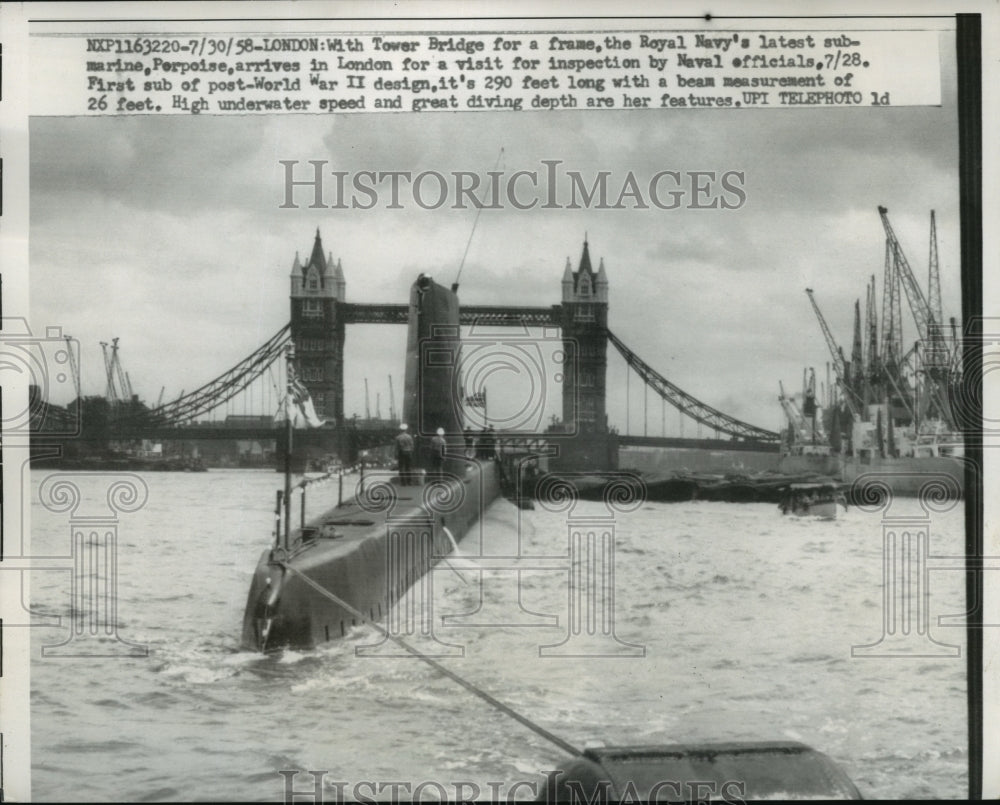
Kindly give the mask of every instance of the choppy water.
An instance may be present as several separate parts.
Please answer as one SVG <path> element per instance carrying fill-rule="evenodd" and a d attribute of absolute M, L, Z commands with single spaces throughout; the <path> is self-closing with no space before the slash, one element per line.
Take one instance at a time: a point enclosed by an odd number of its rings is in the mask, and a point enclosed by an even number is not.
<path fill-rule="evenodd" d="M 577 747 L 593 739 L 619 744 L 798 739 L 836 759 L 868 798 L 964 798 L 967 776 L 964 629 L 936 626 L 936 617 L 965 611 L 962 572 L 930 571 L 932 630 L 936 640 L 962 647 L 963 658 L 851 658 L 851 645 L 877 642 L 882 632 L 882 516 L 852 509 L 831 522 L 782 517 L 771 504 L 646 504 L 616 521 L 615 628 L 620 642 L 645 646 L 645 656 L 539 657 L 539 647 L 566 639 L 569 575 L 566 568 L 533 569 L 530 558 L 521 558 L 520 604 L 514 570 L 473 571 L 465 560 L 456 569 L 440 565 L 434 573 L 433 616 L 462 615 L 483 607 L 463 624 L 435 628 L 440 639 L 464 648 L 464 656 L 441 661 Z M 368 626 L 319 650 L 263 657 L 238 650 L 239 631 L 251 570 L 269 539 L 278 474 L 252 471 L 216 471 L 205 474 L 148 474 L 149 500 L 138 512 L 122 515 L 119 528 L 118 618 L 121 638 L 149 646 L 148 658 L 41 658 L 39 648 L 65 640 L 68 628 L 35 628 L 32 667 L 33 800 L 275 800 L 284 794 L 283 770 L 325 770 L 329 802 L 340 788 L 348 798 L 390 798 L 393 782 L 407 799 L 421 781 L 425 797 L 467 795 L 478 785 L 484 799 L 532 797 L 531 785 L 499 788 L 520 781 L 536 785 L 565 753 L 412 658 L 357 657 L 354 648 L 378 641 Z M 502 500 L 488 512 L 485 535 L 490 545 L 516 544 L 520 532 L 522 557 L 566 554 L 567 515 L 545 511 L 520 512 Z M 34 471 L 32 553 L 68 553 L 68 515 L 50 513 L 37 504 L 37 488 L 48 473 Z M 32 603 L 45 612 L 69 615 L 69 572 L 34 572 Z M 961 507 L 931 518 L 931 553 L 953 557 L 962 553 Z M 77 479 L 84 496 L 103 497 L 106 481 L 81 474 Z M 601 514 L 602 503 L 580 503 L 572 516 Z M 916 500 L 904 500 L 893 513 L 922 514 Z M 299 776 L 295 789 L 312 789 L 308 775 Z"/>

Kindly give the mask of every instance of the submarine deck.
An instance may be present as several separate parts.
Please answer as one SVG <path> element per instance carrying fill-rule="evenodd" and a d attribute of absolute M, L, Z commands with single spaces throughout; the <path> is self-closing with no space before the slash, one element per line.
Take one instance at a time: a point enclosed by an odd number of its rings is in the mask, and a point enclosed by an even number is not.
<path fill-rule="evenodd" d="M 330 508 L 289 534 L 289 548 L 279 545 L 264 551 L 258 563 L 247 601 L 242 639 L 245 649 L 268 650 L 284 647 L 307 648 L 345 635 L 349 627 L 359 624 L 356 615 L 336 602 L 337 598 L 374 620 L 386 617 L 392 604 L 404 596 L 425 594 L 425 590 L 411 590 L 479 521 L 483 512 L 499 495 L 498 469 L 494 463 L 460 460 L 448 472 L 421 485 L 401 486 L 393 473 L 367 475 L 354 500 Z"/>

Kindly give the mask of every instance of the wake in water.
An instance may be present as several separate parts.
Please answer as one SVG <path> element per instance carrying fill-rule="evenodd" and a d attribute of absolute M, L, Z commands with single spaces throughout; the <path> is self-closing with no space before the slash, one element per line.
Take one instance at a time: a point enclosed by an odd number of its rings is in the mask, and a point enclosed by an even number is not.
<path fill-rule="evenodd" d="M 466 584 L 470 584 L 472 582 L 461 572 L 460 568 L 465 570 L 474 572 L 481 570 L 480 566 L 467 555 L 462 552 L 451 531 L 446 526 L 442 526 L 443 530 L 451 543 L 453 551 L 450 557 L 442 559 L 441 562 L 448 567 Z"/>

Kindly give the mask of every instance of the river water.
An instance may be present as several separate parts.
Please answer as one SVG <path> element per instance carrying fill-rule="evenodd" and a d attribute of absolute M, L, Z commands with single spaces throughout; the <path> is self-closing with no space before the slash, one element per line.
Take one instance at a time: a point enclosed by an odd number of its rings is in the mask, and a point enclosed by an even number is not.
<path fill-rule="evenodd" d="M 965 798 L 967 776 L 964 629 L 938 626 L 937 616 L 964 612 L 963 573 L 931 569 L 929 579 L 933 638 L 962 650 L 962 657 L 852 657 L 851 645 L 875 644 L 883 633 L 882 562 L 883 515 L 853 508 L 831 521 L 782 517 L 774 505 L 709 503 L 647 504 L 615 519 L 613 640 L 598 640 L 575 657 L 540 655 L 539 647 L 566 641 L 572 599 L 567 554 L 567 519 L 604 515 L 602 503 L 579 503 L 572 512 L 520 511 L 501 499 L 488 511 L 483 530 L 485 545 L 516 546 L 508 568 L 483 570 L 464 541 L 459 559 L 435 569 L 427 610 L 443 653 L 463 651 L 440 662 L 575 746 L 739 740 L 799 740 L 835 759 L 868 798 Z M 345 798 L 439 797 L 531 798 L 544 773 L 566 758 L 564 752 L 411 657 L 359 656 L 355 649 L 378 643 L 378 634 L 367 625 L 320 649 L 264 657 L 239 650 L 241 619 L 252 569 L 271 537 L 273 500 L 281 476 L 268 471 L 217 471 L 198 474 L 148 473 L 146 505 L 120 517 L 117 580 L 119 637 L 149 647 L 146 657 L 41 657 L 41 647 L 66 640 L 67 625 L 34 629 L 31 675 L 34 801 L 277 800 L 286 790 L 282 770 L 324 770 L 325 799 Z M 39 486 L 49 473 L 32 471 L 32 555 L 69 553 L 69 515 L 50 512 L 38 503 Z M 70 572 L 49 570 L 32 574 L 32 604 L 39 612 L 70 615 Z M 954 558 L 962 552 L 963 521 L 960 507 L 930 517 L 930 554 Z M 105 500 L 108 478 L 74 474 L 83 499 Z M 894 501 L 892 515 L 924 516 L 917 500 Z M 313 791 L 311 775 L 299 774 L 294 789 Z"/>

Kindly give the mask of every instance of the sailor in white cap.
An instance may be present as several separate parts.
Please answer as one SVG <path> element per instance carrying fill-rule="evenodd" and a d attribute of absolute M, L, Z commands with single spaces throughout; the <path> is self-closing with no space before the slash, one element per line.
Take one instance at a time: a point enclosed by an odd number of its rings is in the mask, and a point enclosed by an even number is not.
<path fill-rule="evenodd" d="M 408 426 L 405 422 L 400 425 L 400 431 L 395 440 L 399 479 L 400 485 L 405 486 L 410 485 L 412 477 L 412 463 L 414 448 L 414 441 L 412 436 L 408 432 Z"/>
<path fill-rule="evenodd" d="M 447 443 L 444 437 L 445 432 L 443 428 L 438 428 L 435 435 L 431 441 L 432 472 L 438 477 L 441 477 L 443 473 L 445 454 Z"/>

